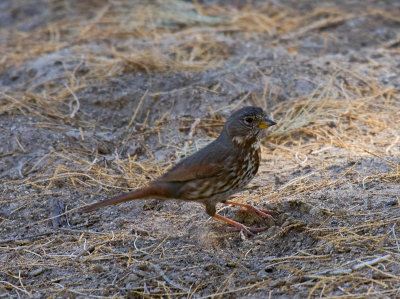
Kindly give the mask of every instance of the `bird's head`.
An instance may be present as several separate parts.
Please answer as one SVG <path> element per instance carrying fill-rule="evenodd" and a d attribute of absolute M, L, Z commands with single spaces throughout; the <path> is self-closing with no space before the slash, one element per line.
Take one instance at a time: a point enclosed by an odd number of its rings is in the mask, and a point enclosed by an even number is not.
<path fill-rule="evenodd" d="M 275 125 L 276 123 L 268 118 L 265 113 L 262 109 L 258 107 L 249 106 L 240 109 L 235 112 L 230 116 L 225 124 L 224 128 L 228 136 L 232 139 L 233 143 L 239 146 L 244 146 L 250 142 L 255 142 L 261 131 L 266 128 Z"/>

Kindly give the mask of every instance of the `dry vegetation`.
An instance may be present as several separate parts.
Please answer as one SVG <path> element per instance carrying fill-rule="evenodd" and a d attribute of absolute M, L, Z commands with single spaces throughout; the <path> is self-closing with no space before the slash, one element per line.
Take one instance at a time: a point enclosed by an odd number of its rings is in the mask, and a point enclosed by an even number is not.
<path fill-rule="evenodd" d="M 0 215 L 0 295 L 6 297 L 186 297 L 190 298 L 261 297 L 393 298 L 400 295 L 400 213 L 400 73 L 397 65 L 400 52 L 400 8 L 391 3 L 376 7 L 373 2 L 352 6 L 345 1 L 334 6 L 323 2 L 318 6 L 311 1 L 294 4 L 289 1 L 219 3 L 203 1 L 37 1 L 5 1 L 0 29 L 0 175 L 2 185 Z M 278 211 L 276 226 L 248 240 L 238 233 L 224 232 L 224 225 L 207 219 L 202 207 L 190 203 L 139 201 L 82 216 L 78 209 L 84 205 L 145 184 L 179 159 L 217 136 L 225 117 L 235 108 L 250 104 L 264 107 L 278 123 L 263 141 L 263 166 L 248 191 L 238 195 L 237 199 Z M 247 223 L 255 222 L 224 206 L 220 212 Z"/>

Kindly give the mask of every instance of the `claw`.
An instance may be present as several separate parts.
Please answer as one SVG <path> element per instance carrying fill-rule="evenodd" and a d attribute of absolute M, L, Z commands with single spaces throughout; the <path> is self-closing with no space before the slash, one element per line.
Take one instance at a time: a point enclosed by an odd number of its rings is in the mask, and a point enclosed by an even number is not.
<path fill-rule="evenodd" d="M 269 214 L 268 212 L 272 212 L 273 211 L 259 209 L 252 206 L 250 206 L 243 210 L 245 211 L 245 212 L 253 214 L 256 216 L 261 217 L 259 216 L 264 217 L 272 221 L 272 222 L 276 222 L 275 221 L 274 217 Z"/>
<path fill-rule="evenodd" d="M 256 216 L 261 220 L 262 220 L 261 217 L 265 217 L 266 218 L 272 222 L 272 224 L 276 222 L 275 221 L 274 217 L 269 214 L 274 213 L 274 211 L 265 209 L 259 209 L 250 205 L 238 203 L 230 201 L 225 201 L 226 204 L 228 204 L 242 207 L 245 208 L 241 211 L 245 212 L 250 213 Z"/>
<path fill-rule="evenodd" d="M 227 230 L 236 232 L 237 231 L 242 231 L 248 236 L 254 236 L 254 233 L 257 233 L 263 231 L 267 229 L 267 227 L 249 227 L 239 223 L 236 223 L 238 224 L 231 227 L 227 227 Z"/>
<path fill-rule="evenodd" d="M 218 214 L 215 214 L 213 217 L 221 220 L 231 225 L 233 227 L 228 227 L 228 230 L 233 231 L 242 231 L 248 236 L 254 236 L 254 233 L 256 233 L 264 230 L 268 228 L 266 227 L 249 227 L 244 225 L 240 223 L 225 217 Z"/>

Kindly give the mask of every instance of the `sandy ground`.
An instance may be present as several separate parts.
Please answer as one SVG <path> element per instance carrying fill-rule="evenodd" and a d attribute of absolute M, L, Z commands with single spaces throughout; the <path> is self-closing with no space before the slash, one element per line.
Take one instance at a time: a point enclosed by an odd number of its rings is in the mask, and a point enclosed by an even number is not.
<path fill-rule="evenodd" d="M 199 1 L 16 1 L 0 2 L 0 298 L 71 298 L 101 297 L 126 298 L 241 298 L 394 298 L 400 296 L 400 209 L 400 3 L 393 1 Z M 276 224 L 253 237 L 226 230 L 226 225 L 208 217 L 201 205 L 174 201 L 140 200 L 83 214 L 79 210 L 82 206 L 144 185 L 180 159 L 216 137 L 225 119 L 233 110 L 246 105 L 262 106 L 278 124 L 269 130 L 263 140 L 261 169 L 247 190 L 235 196 L 235 200 L 276 211 Z M 236 208 L 221 205 L 218 213 L 250 225 L 262 225 Z"/>

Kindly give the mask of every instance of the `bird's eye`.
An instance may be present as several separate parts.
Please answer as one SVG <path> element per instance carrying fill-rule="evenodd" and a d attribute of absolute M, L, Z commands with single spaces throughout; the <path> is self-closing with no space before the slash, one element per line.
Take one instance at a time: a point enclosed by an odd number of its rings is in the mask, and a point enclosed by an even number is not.
<path fill-rule="evenodd" d="M 246 117 L 244 120 L 247 124 L 251 124 L 253 122 L 254 118 L 250 117 Z"/>

